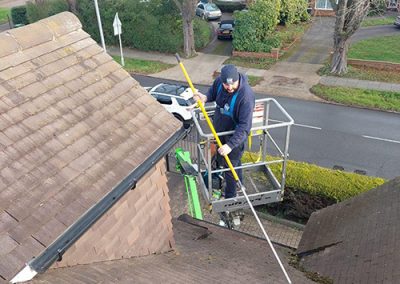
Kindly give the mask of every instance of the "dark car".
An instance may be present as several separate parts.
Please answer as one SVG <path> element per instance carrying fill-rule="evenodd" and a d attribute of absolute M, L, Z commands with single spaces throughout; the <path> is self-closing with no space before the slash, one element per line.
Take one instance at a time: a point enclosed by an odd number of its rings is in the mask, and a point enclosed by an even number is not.
<path fill-rule="evenodd" d="M 234 20 L 224 20 L 219 23 L 219 26 L 217 31 L 217 35 L 218 39 L 232 39 L 233 37 L 233 33 L 234 27 L 235 25 Z"/>

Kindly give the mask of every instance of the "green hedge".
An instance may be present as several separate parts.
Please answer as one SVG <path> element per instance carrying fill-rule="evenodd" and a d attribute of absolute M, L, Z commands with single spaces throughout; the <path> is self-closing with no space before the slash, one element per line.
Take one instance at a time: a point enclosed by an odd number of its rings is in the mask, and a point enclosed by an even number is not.
<path fill-rule="evenodd" d="M 105 41 L 107 45 L 118 45 L 118 37 L 114 36 L 112 24 L 117 11 L 122 24 L 122 40 L 125 47 L 135 48 L 147 51 L 156 51 L 174 53 L 183 50 L 183 37 L 182 18 L 178 9 L 172 1 L 159 0 L 155 0 L 148 2 L 136 0 L 99 0 L 99 4 Z M 78 16 L 83 24 L 83 29 L 91 35 L 98 43 L 100 39 L 95 12 L 93 0 L 78 0 L 77 4 Z M 198 20 L 194 20 L 194 27 L 196 49 L 202 47 L 208 43 L 211 31 L 207 23 L 202 23 Z"/>
<path fill-rule="evenodd" d="M 27 12 L 27 17 L 30 23 L 33 23 L 40 20 L 59 13 L 69 10 L 69 6 L 66 0 L 45 0 L 45 1 L 37 3 L 33 2 L 27 2 L 26 6 Z"/>
<path fill-rule="evenodd" d="M 286 183 L 286 187 L 290 187 L 310 194 L 323 196 L 334 199 L 338 202 L 342 201 L 374 188 L 384 183 L 386 181 L 381 178 L 372 177 L 341 171 L 328 169 L 311 164 L 289 160 L 287 164 Z M 281 172 L 281 163 L 277 163 L 275 164 L 271 164 L 270 167 L 276 177 L 280 180 Z M 249 162 L 256 159 L 256 154 L 252 153 L 246 152 L 243 157 L 242 161 Z"/>
<path fill-rule="evenodd" d="M 16 25 L 25 25 L 29 23 L 27 16 L 27 11 L 26 6 L 17 6 L 11 8 L 11 16 L 14 27 Z"/>
<path fill-rule="evenodd" d="M 236 22 L 233 38 L 233 48 L 238 51 L 263 52 L 270 52 L 272 48 L 282 47 L 282 39 L 277 30 L 277 25 L 280 23 L 288 26 L 291 24 L 308 20 L 309 16 L 307 12 L 307 1 L 303 0 L 258 0 L 250 6 L 248 11 L 238 11 L 233 14 Z"/>
<path fill-rule="evenodd" d="M 233 48 L 238 51 L 263 52 L 270 52 L 271 48 L 279 47 L 281 43 L 279 37 L 276 37 L 273 33 L 279 21 L 280 0 L 259 0 L 253 4 L 247 12 L 240 11 L 234 13 L 235 23 L 235 29 L 233 35 Z"/>

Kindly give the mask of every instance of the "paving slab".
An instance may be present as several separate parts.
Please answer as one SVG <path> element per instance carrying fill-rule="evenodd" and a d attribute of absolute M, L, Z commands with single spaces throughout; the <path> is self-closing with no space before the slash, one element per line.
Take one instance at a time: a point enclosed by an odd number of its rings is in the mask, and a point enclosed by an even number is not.
<path fill-rule="evenodd" d="M 309 91 L 311 87 L 319 82 L 320 76 L 315 72 L 323 66 L 319 64 L 313 64 L 294 62 L 277 62 L 270 70 L 266 70 L 263 81 L 254 87 L 253 88 L 255 92 L 279 96 L 284 96 L 306 100 L 323 101 Z"/>

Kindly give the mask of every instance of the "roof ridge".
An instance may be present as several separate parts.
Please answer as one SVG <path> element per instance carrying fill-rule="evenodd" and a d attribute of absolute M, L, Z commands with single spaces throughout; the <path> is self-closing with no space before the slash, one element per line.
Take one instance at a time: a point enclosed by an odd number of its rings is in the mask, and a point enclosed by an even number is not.
<path fill-rule="evenodd" d="M 1 45 L 0 50 L 0 58 L 16 53 L 53 40 L 59 37 L 82 29 L 82 26 L 77 16 L 70 12 L 63 12 L 44 19 L 26 26 L 15 29 L 13 29 L 0 33 L 0 37 L 7 37 L 7 44 Z"/>

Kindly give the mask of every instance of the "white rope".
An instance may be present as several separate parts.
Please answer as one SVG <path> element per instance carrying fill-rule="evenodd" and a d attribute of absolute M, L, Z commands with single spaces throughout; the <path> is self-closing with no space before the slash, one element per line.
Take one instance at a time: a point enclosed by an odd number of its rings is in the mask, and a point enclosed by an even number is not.
<path fill-rule="evenodd" d="M 240 179 L 238 182 L 245 197 L 250 207 L 252 212 L 258 223 L 258 224 L 262 231 L 274 255 L 280 266 L 280 267 L 284 274 L 289 284 L 291 284 L 292 283 L 277 253 L 274 248 L 272 243 L 261 222 L 252 204 L 249 199 L 248 195 L 247 195 L 245 187 L 241 184 Z"/>

